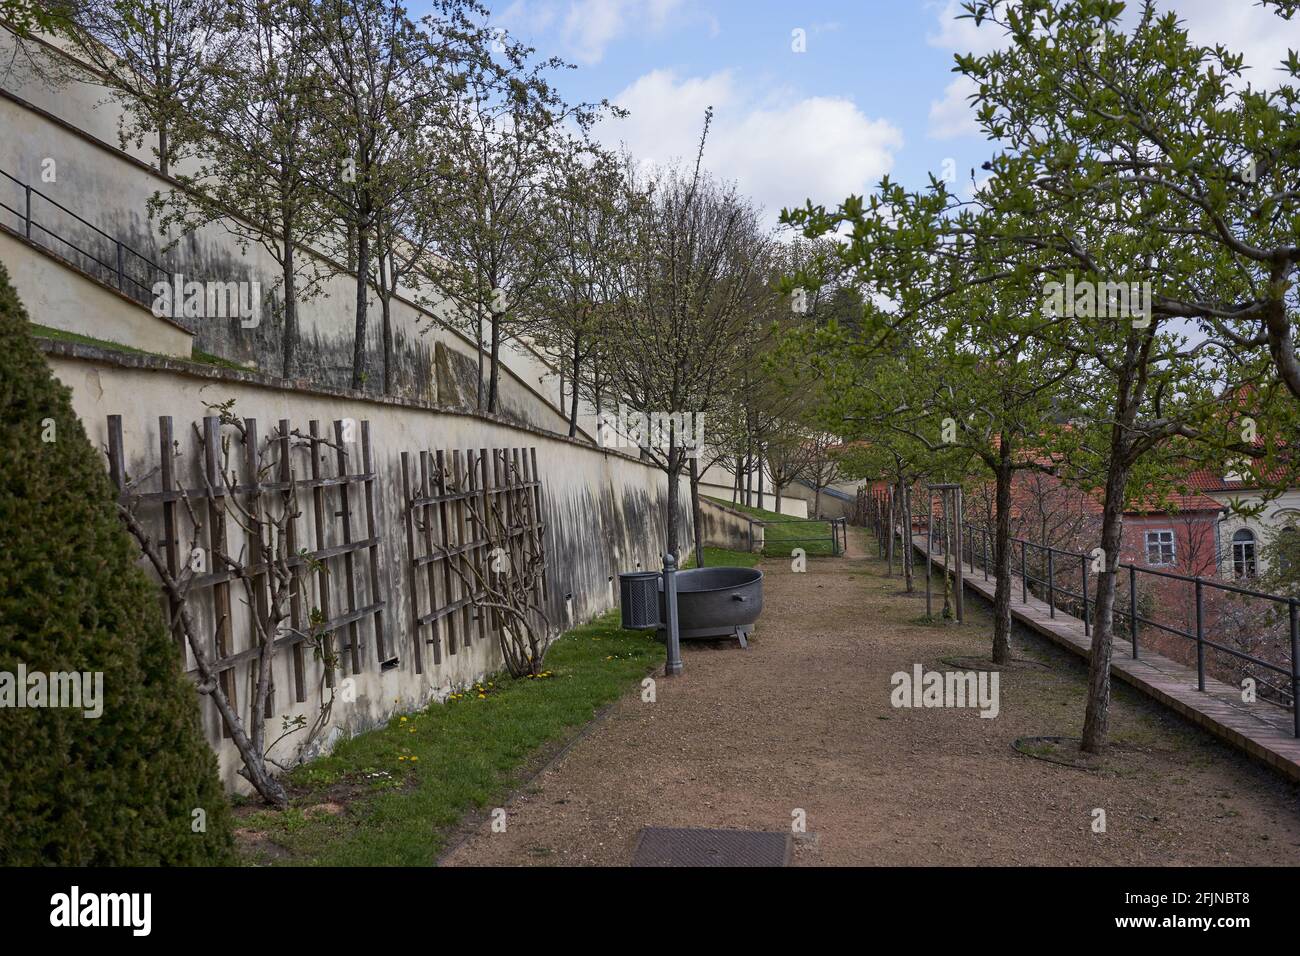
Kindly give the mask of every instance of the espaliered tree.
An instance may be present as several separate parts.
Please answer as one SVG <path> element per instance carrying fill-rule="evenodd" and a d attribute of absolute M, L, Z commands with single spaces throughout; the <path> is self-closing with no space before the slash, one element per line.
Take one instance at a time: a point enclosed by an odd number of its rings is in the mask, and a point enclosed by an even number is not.
<path fill-rule="evenodd" d="M 1242 441 L 1232 425 L 1247 409 L 1226 407 L 1220 398 L 1225 390 L 1254 399 L 1274 392 L 1244 387 L 1263 381 L 1268 371 L 1248 340 L 1211 336 L 1192 342 L 1172 320 L 1185 316 L 1188 300 L 1235 301 L 1254 284 L 1229 256 L 1199 235 L 1194 207 L 1173 205 L 1174 187 L 1147 177 L 1115 175 L 1115 168 L 1150 160 L 1146 132 L 1182 123 L 1221 52 L 1191 52 L 1184 30 L 1146 5 L 1130 37 L 1115 29 L 1121 3 L 1027 1 L 1013 8 L 1001 3 L 973 4 L 982 20 L 998 14 L 1012 39 L 1010 48 L 984 57 L 958 57 L 958 67 L 979 81 L 976 105 L 981 124 L 1004 148 L 985 167 L 994 175 L 969 204 L 958 201 L 940 181 L 913 195 L 888 182 L 866 202 L 853 196 L 833 215 L 811 207 L 790 217 L 819 233 L 847 224 L 853 233 L 843 252 L 846 262 L 901 306 L 877 332 L 882 341 L 911 329 L 935 303 L 964 295 L 973 285 L 1040 282 L 1043 318 L 1032 334 L 1052 354 L 1077 354 L 1081 388 L 1075 399 L 1086 427 L 1072 431 L 1067 453 L 1081 478 L 1095 482 L 1103 507 L 1088 702 L 1081 747 L 1095 753 L 1104 745 L 1108 716 L 1117 568 L 1125 506 L 1134 499 L 1133 479 L 1153 452 L 1191 442 L 1211 457 L 1267 455 Z M 1100 122 L 1123 102 L 1137 96 L 1149 103 L 1145 130 L 1125 121 Z M 961 286 L 947 282 L 954 261 L 973 266 L 976 274 L 960 271 Z"/>

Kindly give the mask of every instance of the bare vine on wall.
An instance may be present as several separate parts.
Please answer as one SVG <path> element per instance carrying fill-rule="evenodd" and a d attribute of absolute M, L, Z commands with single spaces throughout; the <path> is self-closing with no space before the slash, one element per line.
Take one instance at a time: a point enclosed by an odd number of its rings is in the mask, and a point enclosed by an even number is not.
<path fill-rule="evenodd" d="M 513 678 L 540 674 L 552 638 L 552 627 L 542 603 L 546 558 L 541 528 L 533 512 L 535 501 L 517 465 L 507 459 L 503 487 L 482 496 L 472 496 L 465 501 L 471 528 L 487 557 L 486 561 L 466 560 L 461 546 L 454 547 L 445 542 L 434 544 L 460 581 L 463 591 L 480 614 L 491 612 L 506 667 Z M 449 491 L 459 492 L 451 474 L 445 474 Z M 416 518 L 417 526 L 423 533 L 427 519 Z"/>
<path fill-rule="evenodd" d="M 166 542 L 158 538 L 140 512 L 149 497 L 141 489 L 160 471 L 157 467 L 135 480 L 124 478 L 118 505 L 119 516 L 159 578 L 172 610 L 171 625 L 189 647 L 196 665 L 199 693 L 212 698 L 244 765 L 239 772 L 270 805 L 287 807 L 287 794 L 270 769 L 288 769 L 288 762 L 270 756 L 279 743 L 305 729 L 296 754 L 301 755 L 328 725 L 336 692 L 330 678 L 339 665 L 321 609 L 313 606 L 297 628 L 292 625 L 291 603 L 304 595 L 303 577 L 321 571 L 320 565 L 305 549 L 291 550 L 293 524 L 300 516 L 298 479 L 291 462 L 280 461 L 272 452 L 288 455 L 292 449 L 322 444 L 339 449 L 323 438 L 309 438 L 293 429 L 286 437 L 275 430 L 260 444 L 250 423 L 233 414 L 233 401 L 209 406 L 229 430 L 215 429 L 207 434 L 194 426 L 202 462 L 216 461 L 217 468 L 197 467 L 202 478 L 201 497 L 179 488 L 176 495 L 190 525 L 188 555 L 206 554 L 206 561 L 183 561 L 174 572 Z M 212 655 L 214 633 L 229 625 L 217 608 L 210 633 L 197 618 L 192 587 L 206 568 L 226 574 L 241 585 L 250 623 L 256 679 L 244 720 L 224 679 L 221 662 Z M 273 660 L 277 645 L 300 640 L 320 664 L 319 707 L 311 720 L 304 714 L 282 716 L 278 735 L 267 743 Z M 243 447 L 245 460 L 258 462 L 242 486 L 232 459 L 233 438 Z M 232 549 L 224 529 L 227 517 L 242 531 L 238 550 Z M 177 441 L 170 450 L 176 467 L 184 459 Z M 209 455 L 207 445 L 216 438 L 220 446 Z M 219 534 L 204 534 L 205 528 L 222 529 Z M 257 445 L 255 455 L 248 454 L 250 443 Z"/>

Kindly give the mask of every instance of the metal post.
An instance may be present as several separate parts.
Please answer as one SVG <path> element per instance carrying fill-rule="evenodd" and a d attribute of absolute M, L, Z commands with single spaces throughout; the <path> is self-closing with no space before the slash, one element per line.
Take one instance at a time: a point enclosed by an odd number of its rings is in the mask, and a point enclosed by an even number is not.
<path fill-rule="evenodd" d="M 665 553 L 664 558 L 663 573 L 666 620 L 665 621 L 667 653 L 665 671 L 666 676 L 674 676 L 682 673 L 683 667 L 680 651 L 680 636 L 678 614 L 677 589 L 675 578 L 677 571 L 676 557 L 671 553 Z"/>
<path fill-rule="evenodd" d="M 1088 607 L 1087 575 L 1088 559 L 1086 554 L 1081 554 L 1081 592 L 1083 604 L 1083 619 L 1085 636 L 1090 635 L 1090 629 Z"/>
<path fill-rule="evenodd" d="M 894 572 L 894 531 L 895 509 L 895 498 L 892 486 L 888 492 L 888 502 L 887 525 L 886 529 L 887 543 L 888 575 L 892 576 Z"/>
<path fill-rule="evenodd" d="M 25 196 L 25 235 L 27 239 L 31 240 L 32 226 L 32 187 L 28 184 L 24 184 Z"/>
<path fill-rule="evenodd" d="M 986 582 L 989 580 L 988 571 L 989 534 L 987 530 L 982 530 L 981 535 L 982 562 L 984 579 Z"/>
<path fill-rule="evenodd" d="M 962 490 L 959 486 L 953 489 L 954 503 L 955 533 L 957 537 L 955 551 L 957 556 L 955 589 L 955 596 L 956 614 L 958 623 L 964 623 L 964 570 L 962 558 L 962 545 L 964 537 L 963 527 L 963 511 Z"/>
<path fill-rule="evenodd" d="M 1027 561 L 1027 543 L 1023 538 L 1020 543 L 1021 545 L 1022 570 L 1022 604 L 1028 604 L 1028 584 Z"/>
<path fill-rule="evenodd" d="M 1202 579 L 1198 576 L 1195 580 L 1195 601 L 1196 623 L 1197 658 L 1198 690 L 1205 691 L 1205 649 L 1203 627 L 1203 596 Z"/>
<path fill-rule="evenodd" d="M 884 536 L 883 503 L 881 495 L 875 496 L 875 527 L 880 558 L 884 558 L 886 553 Z"/>
<path fill-rule="evenodd" d="M 1139 653 L 1139 646 L 1138 639 L 1139 635 L 1137 575 L 1136 565 L 1129 565 L 1130 587 L 1130 599 L 1132 654 L 1133 659 L 1138 659 Z"/>
<path fill-rule="evenodd" d="M 1055 615 L 1054 594 L 1054 551 L 1049 547 L 1047 551 L 1048 567 L 1048 591 L 1049 617 L 1054 619 Z"/>
<path fill-rule="evenodd" d="M 1294 737 L 1300 738 L 1300 603 L 1293 597 L 1289 602 L 1290 635 L 1291 645 L 1291 682 Z"/>
<path fill-rule="evenodd" d="M 933 599 L 930 593 L 931 586 L 930 582 L 931 568 L 935 562 L 933 555 L 935 548 L 935 521 L 932 516 L 935 512 L 935 494 L 927 487 L 926 492 L 926 618 L 935 618 L 935 607 L 932 603 Z"/>

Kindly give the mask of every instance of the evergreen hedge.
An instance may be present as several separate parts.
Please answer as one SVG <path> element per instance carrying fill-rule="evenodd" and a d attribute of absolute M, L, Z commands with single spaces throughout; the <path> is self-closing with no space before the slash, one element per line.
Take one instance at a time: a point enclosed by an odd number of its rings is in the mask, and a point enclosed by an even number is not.
<path fill-rule="evenodd" d="M 72 407 L 69 389 L 57 382 L 31 335 L 26 312 L 0 263 L 0 681 L 19 672 L 103 672 L 103 715 L 88 719 L 80 709 L 0 707 L 0 865 L 192 865 L 231 861 L 231 816 L 217 776 L 215 756 L 203 737 L 195 686 L 182 672 L 179 653 L 166 627 L 157 584 L 138 566 L 139 551 L 119 520 L 103 453 L 91 445 Z M 206 832 L 193 832 L 197 809 L 206 811 Z M 44 441 L 52 422 L 54 441 Z"/>

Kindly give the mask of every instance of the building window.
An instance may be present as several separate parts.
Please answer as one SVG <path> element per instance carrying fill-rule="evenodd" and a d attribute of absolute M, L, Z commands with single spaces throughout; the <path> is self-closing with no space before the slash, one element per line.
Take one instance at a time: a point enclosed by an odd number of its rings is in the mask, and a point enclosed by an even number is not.
<path fill-rule="evenodd" d="M 1285 526 L 1279 533 L 1276 543 L 1276 553 L 1279 569 L 1284 572 L 1290 572 L 1300 543 L 1300 534 L 1294 526 Z"/>
<path fill-rule="evenodd" d="M 1233 569 L 1234 576 L 1239 578 L 1255 576 L 1257 570 L 1256 563 L 1255 549 L 1256 541 L 1254 533 L 1248 529 L 1240 529 L 1234 533 L 1232 541 Z"/>
<path fill-rule="evenodd" d="M 1145 537 L 1147 556 L 1147 563 L 1151 565 L 1172 565 L 1175 561 L 1175 538 L 1172 530 L 1147 531 Z"/>

